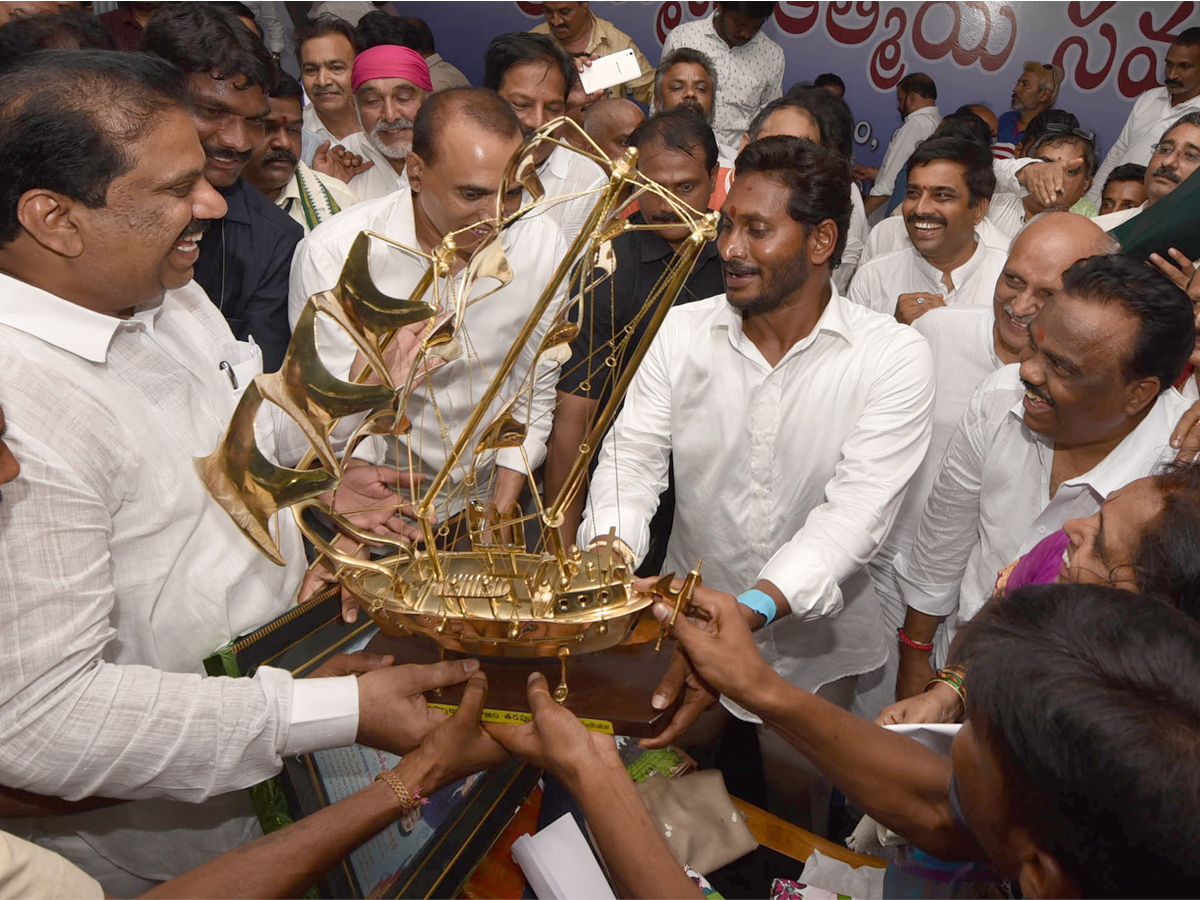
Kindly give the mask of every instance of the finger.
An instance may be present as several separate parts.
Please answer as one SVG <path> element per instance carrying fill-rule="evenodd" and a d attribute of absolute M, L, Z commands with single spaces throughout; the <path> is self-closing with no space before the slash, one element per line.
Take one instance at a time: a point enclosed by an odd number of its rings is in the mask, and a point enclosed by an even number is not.
<path fill-rule="evenodd" d="M 651 701 L 652 707 L 657 710 L 665 709 L 675 701 L 683 687 L 690 670 L 690 665 L 680 652 L 674 652 L 667 671 L 660 680 Z"/>
<path fill-rule="evenodd" d="M 479 669 L 480 663 L 474 658 L 464 660 L 447 660 L 436 663 L 423 665 L 408 665 L 401 668 L 407 671 L 411 693 L 416 694 L 460 683 L 466 680 Z"/>
<path fill-rule="evenodd" d="M 902 724 L 902 716 L 897 713 L 891 706 L 882 711 L 876 719 L 874 724 L 882 726 L 898 724 Z"/>
<path fill-rule="evenodd" d="M 368 161 L 359 163 L 358 165 L 354 166 L 355 170 L 355 174 L 360 174 L 374 167 L 375 163 L 368 160 Z"/>
<path fill-rule="evenodd" d="M 656 603 L 652 608 L 652 612 L 656 618 L 681 645 L 689 652 L 698 647 L 698 642 L 704 633 L 685 616 L 677 616 L 674 624 L 670 625 L 670 618 L 673 612 L 673 608 L 664 603 Z"/>
<path fill-rule="evenodd" d="M 488 723 L 483 726 L 484 731 L 505 749 L 510 754 L 527 759 L 537 759 L 542 757 L 540 738 L 533 723 L 528 723 L 521 725 L 505 725 Z"/>
<path fill-rule="evenodd" d="M 350 654 L 345 654 L 344 658 L 349 669 L 360 672 L 364 672 L 379 668 L 384 668 L 394 665 L 395 657 L 391 654 L 381 654 L 365 651 L 358 651 Z"/>
<path fill-rule="evenodd" d="M 359 607 L 357 602 L 353 596 L 343 589 L 341 597 L 342 605 L 342 617 L 344 622 L 351 624 L 357 621 Z"/>
<path fill-rule="evenodd" d="M 330 148 L 331 140 L 327 140 L 320 144 L 316 151 L 316 154 L 321 155 L 327 154 Z"/>
<path fill-rule="evenodd" d="M 487 695 L 487 676 L 480 670 L 471 675 L 465 688 L 459 704 L 459 708 L 455 715 L 463 714 L 473 722 L 479 722 Z"/>
<path fill-rule="evenodd" d="M 659 749 L 667 746 L 678 737 L 685 733 L 695 722 L 708 705 L 698 700 L 685 702 L 675 714 L 665 729 L 656 736 L 639 740 L 639 746 L 649 749 Z"/>
<path fill-rule="evenodd" d="M 1171 435 L 1170 440 L 1170 445 L 1177 449 L 1181 447 L 1185 439 L 1200 419 L 1200 403 L 1196 403 L 1183 414 L 1183 415 Z"/>
<path fill-rule="evenodd" d="M 1188 276 L 1176 265 L 1168 261 L 1157 253 L 1152 253 L 1149 258 L 1152 263 L 1161 271 L 1170 278 L 1173 283 L 1185 291 L 1189 280 Z"/>

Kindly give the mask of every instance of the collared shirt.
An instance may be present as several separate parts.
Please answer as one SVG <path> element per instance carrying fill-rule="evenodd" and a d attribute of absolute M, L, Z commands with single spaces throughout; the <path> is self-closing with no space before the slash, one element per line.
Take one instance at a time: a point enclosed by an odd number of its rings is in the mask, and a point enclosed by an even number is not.
<path fill-rule="evenodd" d="M 626 349 L 620 356 L 622 361 L 636 346 L 645 332 L 651 312 L 642 308 L 652 289 L 664 274 L 674 252 L 666 240 L 653 231 L 632 231 L 618 236 L 612 243 L 616 264 L 611 279 L 585 298 L 580 334 L 571 343 L 571 359 L 565 364 L 558 389 L 577 396 L 601 400 L 608 396 L 611 383 L 624 367 L 610 368 L 606 363 L 620 339 Z M 724 286 L 721 262 L 715 240 L 706 243 L 676 300 L 676 306 L 723 293 Z M 634 225 L 645 225 L 640 213 L 631 218 Z"/>
<path fill-rule="evenodd" d="M 434 53 L 424 58 L 429 70 L 433 91 L 438 91 L 450 88 L 471 86 L 470 82 L 460 69 L 442 58 L 440 54 Z"/>
<path fill-rule="evenodd" d="M 892 135 L 870 192 L 870 196 L 891 196 L 895 187 L 897 178 L 907 165 L 909 159 L 919 143 L 930 137 L 940 124 L 942 117 L 936 106 L 927 106 L 909 113 L 902 124 Z"/>
<path fill-rule="evenodd" d="M 904 218 L 900 213 L 887 217 L 870 229 L 859 263 L 859 268 L 863 268 L 872 258 L 903 249 L 913 249 L 914 247 L 907 231 Z M 1007 255 L 1013 239 L 998 228 L 985 217 L 975 229 L 975 235 L 978 242 Z"/>
<path fill-rule="evenodd" d="M 1013 240 L 1026 223 L 1027 213 L 1023 200 L 1030 193 L 1017 179 L 1017 173 L 1028 165 L 1039 162 L 1036 158 L 994 160 L 993 168 L 996 178 L 996 187 L 985 218 Z"/>
<path fill-rule="evenodd" d="M 406 191 L 408 187 L 407 171 L 397 172 L 393 166 L 392 161 L 378 150 L 366 137 L 365 132 L 356 132 L 339 143 L 347 150 L 362 157 L 364 161 L 370 161 L 375 164 L 369 169 L 351 178 L 348 187 L 361 201 L 375 200 L 400 191 Z"/>
<path fill-rule="evenodd" d="M 1013 109 L 998 116 L 997 132 L 992 144 L 993 159 L 1014 159 L 1016 151 L 1016 146 L 1024 133 L 1020 126 L 1020 114 Z"/>
<path fill-rule="evenodd" d="M 946 305 L 991 305 L 996 282 L 1007 260 L 1007 254 L 976 240 L 976 250 L 969 259 L 949 274 L 954 290 L 948 291 L 942 280 L 943 272 L 924 259 L 915 248 L 901 250 L 875 257 L 860 267 L 851 285 L 850 300 L 889 315 L 895 315 L 899 294 L 925 292 L 942 295 Z"/>
<path fill-rule="evenodd" d="M 1101 203 L 1104 184 L 1113 169 L 1125 163 L 1148 165 L 1153 154 L 1152 145 L 1158 142 L 1169 127 L 1183 115 L 1200 110 L 1200 95 L 1172 107 L 1167 87 L 1158 87 L 1145 92 L 1138 97 L 1117 140 L 1107 153 L 1094 178 L 1091 187 L 1086 196 L 1098 209 Z"/>
<path fill-rule="evenodd" d="M 1149 200 L 1140 205 L 1127 209 L 1096 216 L 1091 220 L 1107 232 L 1113 229 L 1143 212 L 1148 208 Z"/>
<path fill-rule="evenodd" d="M 911 482 L 892 527 L 878 555 L 871 560 L 870 571 L 888 628 L 889 649 L 895 646 L 895 629 L 903 625 L 905 609 L 892 561 L 898 553 L 909 554 L 923 510 L 944 453 L 962 416 L 979 386 L 1003 364 L 994 351 L 994 312 L 990 306 L 952 306 L 932 310 L 917 319 L 912 327 L 927 340 L 934 360 L 936 384 L 929 449 Z"/>
<path fill-rule="evenodd" d="M 350 188 L 339 179 L 314 171 L 301 161 L 293 175 L 275 202 L 285 212 L 295 221 L 303 227 L 306 235 L 317 225 L 358 202 L 358 198 Z"/>
<path fill-rule="evenodd" d="M 581 546 L 613 527 L 639 558 L 646 552 L 649 525 L 673 463 L 678 497 L 665 570 L 686 571 L 702 556 L 705 584 L 738 594 L 765 578 L 779 587 L 793 612 L 755 635 L 764 655 L 786 679 L 810 691 L 837 678 L 873 670 L 886 656 L 878 610 L 864 566 L 885 537 L 907 484 L 927 450 L 933 395 L 933 364 L 924 338 L 892 320 L 843 299 L 835 291 L 813 330 L 772 368 L 742 329 L 742 317 L 721 295 L 672 309 L 633 380 L 623 410 L 603 446 L 579 534 Z"/>
<path fill-rule="evenodd" d="M 546 217 L 517 221 L 505 230 L 500 240 L 515 276 L 509 284 L 467 307 L 457 333 L 464 355 L 438 369 L 411 395 L 406 410 L 413 428 L 406 440 L 417 456 L 420 470 L 431 477 L 444 465 L 451 444 L 460 434 L 489 378 L 498 368 L 566 251 L 560 232 Z M 412 192 L 407 190 L 348 209 L 317 228 L 298 246 L 292 271 L 289 316 L 293 326 L 310 295 L 335 287 L 353 242 L 361 231 L 374 231 L 411 248 L 417 248 Z M 534 390 L 514 405 L 514 415 L 529 426 L 523 447 L 500 449 L 493 462 L 520 472 L 526 470 L 522 450 L 532 470 L 543 460 L 553 412 L 558 366 L 539 362 Z M 375 239 L 370 249 L 370 270 L 376 287 L 390 297 L 407 297 L 428 268 L 428 260 Z M 506 388 L 492 405 L 495 411 L 516 392 L 517 384 L 528 383 L 539 341 L 562 308 L 561 289 L 522 352 Z M 356 346 L 340 328 L 321 319 L 317 325 L 322 360 L 334 375 L 347 377 Z M 462 483 L 467 471 L 461 465 L 451 476 L 452 495 L 439 498 L 438 517 L 443 522 L 466 504 Z M 498 287 L 493 279 L 480 278 L 469 295 L 475 298 Z M 461 284 L 461 273 L 442 285 L 442 302 L 451 303 L 451 291 Z M 487 487 L 488 458 L 480 460 L 480 488 Z"/>
<path fill-rule="evenodd" d="M 861 192 L 857 184 L 851 183 L 851 201 L 852 209 L 847 238 L 840 264 L 833 272 L 833 280 L 839 291 L 845 293 L 849 289 L 852 279 L 860 264 L 866 241 L 871 230 L 866 215 Z"/>
<path fill-rule="evenodd" d="M 544 191 L 543 201 L 547 204 L 535 210 L 526 218 L 544 216 L 558 226 L 568 245 L 576 238 L 596 204 L 598 197 L 597 189 L 607 184 L 608 178 L 598 165 L 580 153 L 558 145 L 536 171 Z M 528 204 L 534 200 L 526 190 L 522 195 L 522 204 Z M 550 202 L 555 198 L 571 198 L 557 202 Z"/>
<path fill-rule="evenodd" d="M 255 783 L 278 772 L 283 755 L 352 743 L 357 729 L 357 691 L 352 679 L 332 679 L 332 685 L 296 680 L 280 670 L 260 669 L 254 679 L 204 678 L 203 659 L 235 637 L 290 609 L 306 565 L 302 543 L 291 515 L 277 516 L 274 533 L 288 564 L 279 568 L 262 555 L 209 495 L 192 462 L 216 448 L 241 392 L 262 364 L 254 347 L 235 341 L 226 323 L 194 281 L 123 319 L 97 313 L 0 274 L 0 402 L 7 420 L 5 439 L 21 463 L 21 474 L 3 490 L 0 517 L 0 784 L 69 799 L 100 795 L 140 801 L 72 816 L 37 820 L 38 834 L 83 832 L 95 851 L 144 879 L 171 877 L 245 838 L 245 822 L 231 813 L 230 796 L 199 802 Z M 273 407 L 262 417 L 261 448 L 287 465 L 296 463 L 307 444 L 288 418 Z"/>
<path fill-rule="evenodd" d="M 240 178 L 231 188 L 219 189 L 228 206 L 227 216 L 211 223 L 200 245 L 199 258 L 195 267 L 195 279 L 224 316 L 238 341 L 253 338 L 262 350 L 265 371 L 276 371 L 281 364 L 290 336 L 287 320 L 287 285 L 292 253 L 305 231 L 260 192 Z"/>
<path fill-rule="evenodd" d="M 1018 363 L 1000 369 L 984 382 L 970 402 L 946 450 L 921 517 L 910 556 L 897 555 L 895 563 L 906 605 L 930 615 L 955 617 L 939 638 L 939 661 L 955 627 L 971 619 L 991 595 L 998 571 L 1072 518 L 1091 516 L 1111 492 L 1151 472 L 1157 462 L 1175 455 L 1168 442 L 1170 434 L 1190 404 L 1173 387 L 1163 392 L 1133 431 L 1091 471 L 1062 482 L 1052 499 L 1049 490 L 1054 454 L 1053 441 L 1030 430 L 1023 421 L 1023 392 Z"/>
<path fill-rule="evenodd" d="M 591 29 L 585 53 L 603 57 L 629 49 L 633 49 L 641 75 L 637 78 L 609 89 L 608 94 L 615 97 L 625 97 L 631 94 L 636 101 L 647 105 L 651 101 L 655 69 L 629 36 L 618 28 L 611 22 L 597 17 L 594 13 L 588 12 L 591 23 Z M 552 35 L 549 24 L 544 22 L 531 29 L 532 33 Z"/>
<path fill-rule="evenodd" d="M 315 106 L 309 100 L 302 111 L 302 125 L 303 129 L 313 134 L 317 139 L 318 146 L 325 141 L 329 141 L 332 147 L 344 143 L 344 139 L 337 138 L 329 131 L 321 120 Z M 361 129 L 347 136 L 347 140 L 354 135 L 361 133 Z"/>
<path fill-rule="evenodd" d="M 732 48 L 717 33 L 714 22 L 715 12 L 706 18 L 678 25 L 667 35 L 661 54 L 664 58 L 679 47 L 687 47 L 701 51 L 711 59 L 716 69 L 717 89 L 715 99 L 713 128 L 718 144 L 730 158 L 736 157 L 738 146 L 752 119 L 765 105 L 782 96 L 785 61 L 783 49 L 761 30 L 746 44 Z"/>

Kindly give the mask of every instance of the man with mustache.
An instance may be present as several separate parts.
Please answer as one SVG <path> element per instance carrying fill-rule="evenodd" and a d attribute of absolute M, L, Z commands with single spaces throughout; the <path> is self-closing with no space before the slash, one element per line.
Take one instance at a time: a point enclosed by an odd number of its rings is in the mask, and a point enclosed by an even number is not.
<path fill-rule="evenodd" d="M 670 53 L 664 53 L 655 74 L 653 93 L 653 108 L 657 111 L 669 111 L 683 105 L 698 113 L 711 126 L 714 115 L 714 100 L 717 87 L 717 78 L 714 64 L 704 53 L 689 47 L 681 47 Z"/>
<path fill-rule="evenodd" d="M 303 227 L 306 235 L 322 221 L 358 202 L 358 198 L 341 180 L 313 170 L 300 160 L 302 138 L 301 87 L 293 80 L 284 74 L 271 90 L 268 100 L 270 108 L 265 127 L 266 138 L 252 157 L 244 173 L 246 180 Z"/>
<path fill-rule="evenodd" d="M 1141 205 L 1095 217 L 1094 221 L 1107 231 L 1153 207 L 1155 203 L 1171 193 L 1200 167 L 1200 108 L 1182 116 L 1164 132 L 1159 141 L 1153 145 L 1152 153 L 1144 177 L 1144 185 L 1147 199 Z"/>
<path fill-rule="evenodd" d="M 1062 291 L 1062 273 L 1080 258 L 1115 252 L 1118 245 L 1088 218 L 1065 212 L 1052 212 L 1033 219 L 1017 236 L 995 283 L 992 306 L 953 306 L 938 308 L 920 317 L 912 327 L 928 341 L 935 362 L 936 386 L 930 449 L 913 479 L 882 548 L 868 566 L 881 604 L 889 653 L 886 667 L 859 681 L 858 712 L 870 718 L 895 701 L 895 687 L 900 655 L 912 652 L 896 640 L 897 629 L 904 624 L 905 606 L 892 561 L 899 554 L 910 555 L 918 523 L 943 454 L 978 385 L 998 369 L 1017 362 L 1028 343 L 1028 323 L 1046 300 Z"/>
<path fill-rule="evenodd" d="M 987 213 L 996 183 L 990 150 L 978 142 L 956 137 L 936 137 L 921 143 L 908 160 L 908 181 L 902 212 L 911 247 L 876 256 L 860 267 L 850 286 L 850 299 L 909 324 L 931 309 L 949 305 L 986 305 L 1006 255 L 979 240 L 975 232 Z"/>
<path fill-rule="evenodd" d="M 616 264 L 610 282 L 585 298 L 580 333 L 572 343 L 572 354 L 559 381 L 556 408 L 547 453 L 544 487 L 547 502 L 553 502 L 588 430 L 589 423 L 609 396 L 611 386 L 624 369 L 624 359 L 645 333 L 647 316 L 642 306 L 665 271 L 673 253 L 688 239 L 691 230 L 684 226 L 654 231 L 632 230 L 613 239 Z M 685 106 L 657 114 L 633 132 L 629 144 L 639 149 L 638 170 L 673 194 L 682 203 L 701 215 L 707 211 L 717 169 L 717 146 L 711 128 Z M 714 241 L 706 244 L 676 301 L 677 305 L 714 296 L 723 291 L 721 265 Z M 630 217 L 630 226 L 667 225 L 680 221 L 668 203 L 655 195 L 642 194 L 639 212 Z M 672 494 L 665 494 L 652 527 L 655 546 L 648 557 L 648 569 L 662 562 L 673 509 Z M 567 544 L 575 540 L 586 496 L 586 484 L 568 509 L 561 530 Z M 610 369 L 605 361 L 614 355 L 619 363 Z"/>
<path fill-rule="evenodd" d="M 428 66 L 420 53 L 408 47 L 384 43 L 362 50 L 354 59 L 350 83 L 358 118 L 363 128 L 342 142 L 342 147 L 372 165 L 349 180 L 349 188 L 362 200 L 374 200 L 405 189 L 407 185 L 407 158 L 413 143 L 413 121 L 432 88 Z"/>
<path fill-rule="evenodd" d="M 987 217 L 999 229 L 1014 237 L 1028 220 L 1048 210 L 1069 210 L 1080 200 L 1090 185 L 1097 165 L 1095 134 L 1076 126 L 1050 123 L 1043 135 L 1030 145 L 1024 159 L 996 161 L 997 188 L 988 209 Z M 1031 168 L 1034 162 L 1055 163 L 1061 171 L 1058 181 L 1049 189 L 1031 179 L 1044 170 Z"/>
<path fill-rule="evenodd" d="M 900 700 L 923 690 L 938 665 L 943 664 L 955 629 L 972 618 L 991 595 L 997 572 L 1070 519 L 1094 514 L 1108 493 L 1151 471 L 1164 453 L 1174 455 L 1169 443 L 1173 428 L 1190 405 L 1172 386 L 1195 347 L 1192 300 L 1163 274 L 1141 261 L 1118 255 L 1083 258 L 1064 272 L 1061 291 L 1048 298 L 1029 322 L 1029 343 L 1019 362 L 989 376 L 972 398 L 944 453 L 909 552 L 893 559 L 907 613 L 902 627 L 897 696 Z"/>
<path fill-rule="evenodd" d="M 174 4 L 162 7 L 148 20 L 143 48 L 170 61 L 185 73 L 193 99 L 193 116 L 206 156 L 205 177 L 223 196 L 229 212 L 212 226 L 195 267 L 195 279 L 222 313 L 238 340 L 252 338 L 262 351 L 265 371 L 275 371 L 281 364 L 290 335 L 287 319 L 287 283 L 292 254 L 304 230 L 239 176 L 264 139 L 266 119 L 270 112 L 266 96 L 278 75 L 273 60 L 261 41 L 234 15 L 214 4 Z"/>
<path fill-rule="evenodd" d="M 933 79 L 925 73 L 915 72 L 907 75 L 896 85 L 897 107 L 903 123 L 891 136 L 880 166 L 855 165 L 854 172 L 856 180 L 872 180 L 873 184 L 865 203 L 865 209 L 868 216 L 886 204 L 888 213 L 895 207 L 896 201 L 889 202 L 897 185 L 898 178 L 909 156 L 919 144 L 933 134 L 942 117 L 936 105 L 937 88 Z"/>
<path fill-rule="evenodd" d="M 608 96 L 648 103 L 651 98 L 651 83 L 653 79 L 650 63 L 631 38 L 609 21 L 598 17 L 591 11 L 589 2 L 563 2 L 542 3 L 542 10 L 546 21 L 531 29 L 533 33 L 551 36 L 565 52 L 577 59 L 593 60 L 629 49 L 633 50 L 640 73 L 637 78 L 609 89 Z"/>
<path fill-rule="evenodd" d="M 572 85 L 578 77 L 571 60 L 549 35 L 529 33 L 501 34 L 491 41 L 485 53 L 484 87 L 493 90 L 509 104 L 520 122 L 525 139 L 554 119 L 564 115 Z M 565 196 L 573 199 L 547 204 L 533 214 L 546 216 L 559 227 L 568 244 L 575 239 L 595 203 L 594 191 L 608 181 L 605 173 L 596 163 L 566 147 L 559 147 L 548 141 L 539 146 L 533 157 L 546 202 Z M 534 199 L 527 191 L 520 200 L 524 205 Z"/>
<path fill-rule="evenodd" d="M 319 143 L 329 141 L 331 145 L 338 144 L 363 128 L 354 106 L 351 87 L 351 69 L 355 56 L 355 31 L 353 25 L 338 16 L 322 15 L 300 24 L 295 37 L 302 84 L 310 102 L 303 112 L 303 127 L 314 135 Z"/>
<path fill-rule="evenodd" d="M 1190 111 L 1200 110 L 1200 27 L 1186 28 L 1170 45 L 1165 56 L 1163 86 L 1147 90 L 1136 101 L 1118 138 L 1109 151 L 1099 169 L 1087 197 L 1098 208 L 1101 202 L 1101 190 L 1112 170 L 1126 162 L 1149 166 L 1155 143 L 1166 129 L 1181 116 Z"/>
<path fill-rule="evenodd" d="M 1011 110 L 1002 114 L 998 119 L 994 133 L 995 139 L 991 149 L 996 159 L 1011 159 L 1015 157 L 1017 147 L 1025 130 L 1036 116 L 1054 106 L 1064 77 L 1062 68 L 1045 62 L 1026 61 L 1011 94 Z"/>
<path fill-rule="evenodd" d="M 882 541 L 909 480 L 926 452 L 933 395 L 932 362 L 926 342 L 907 327 L 839 296 L 830 276 L 844 245 L 851 212 L 849 163 L 831 148 L 779 135 L 753 142 L 738 156 L 737 174 L 723 208 L 717 247 L 724 267 L 725 293 L 671 311 L 634 379 L 623 410 L 603 446 L 579 534 L 581 545 L 613 529 L 637 562 L 647 553 L 650 523 L 673 464 L 678 492 L 665 569 L 686 572 L 702 556 L 705 585 L 738 596 L 767 660 L 790 682 L 848 707 L 857 675 L 877 668 L 886 656 L 879 610 L 865 566 Z M 814 776 L 775 735 L 759 730 L 772 806 L 776 813 L 822 829 L 829 793 L 814 787 Z M 670 742 L 716 699 L 690 683 L 683 708 L 655 743 Z M 679 657 L 653 702 L 664 709 L 682 688 L 687 664 Z"/>

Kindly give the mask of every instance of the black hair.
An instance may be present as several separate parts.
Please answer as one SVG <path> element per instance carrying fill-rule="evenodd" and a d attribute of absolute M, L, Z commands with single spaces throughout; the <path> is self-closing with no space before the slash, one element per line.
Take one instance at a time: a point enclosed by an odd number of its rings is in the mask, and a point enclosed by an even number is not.
<path fill-rule="evenodd" d="M 1177 45 L 1195 47 L 1200 45 L 1200 27 L 1193 26 L 1186 29 L 1177 36 L 1172 43 Z"/>
<path fill-rule="evenodd" d="M 664 55 L 656 69 L 653 85 L 653 95 L 657 102 L 662 97 L 661 84 L 668 70 L 675 65 L 685 63 L 700 65 L 706 72 L 710 79 L 714 96 L 718 85 L 718 78 L 714 64 L 709 56 L 698 50 L 688 47 L 680 47 L 668 54 Z"/>
<path fill-rule="evenodd" d="M 1147 166 L 1134 163 L 1126 163 L 1113 168 L 1106 180 L 1102 190 L 1107 190 L 1108 186 L 1114 182 L 1135 181 L 1140 184 L 1144 183 Z"/>
<path fill-rule="evenodd" d="M 825 88 L 832 86 L 838 87 L 845 94 L 846 87 L 845 83 L 841 77 L 834 73 L 822 73 L 816 77 L 813 83 L 816 87 Z"/>
<path fill-rule="evenodd" d="M 29 54 L 45 49 L 74 50 L 88 49 L 113 50 L 118 49 L 115 41 L 95 16 L 80 9 L 65 9 L 58 13 L 12 18 L 0 28 L 0 71 L 9 69 Z"/>
<path fill-rule="evenodd" d="M 790 189 L 788 208 L 790 216 L 810 230 L 825 220 L 833 220 L 837 228 L 837 241 L 830 259 L 830 269 L 836 268 L 840 263 L 847 239 L 851 212 L 851 173 L 849 161 L 835 150 L 803 139 L 780 135 L 761 139 L 750 143 L 738 156 L 735 164 L 737 176 L 753 172 L 762 173 L 780 182 Z"/>
<path fill-rule="evenodd" d="M 964 106 L 944 117 L 934 133 L 933 137 L 957 137 L 977 142 L 986 147 L 991 147 L 991 132 L 986 122 L 968 107 Z"/>
<path fill-rule="evenodd" d="M 225 10 L 240 18 L 244 17 L 249 19 L 254 22 L 256 27 L 262 27 L 258 25 L 257 18 L 252 10 L 244 3 L 238 1 L 240 0 L 211 0 L 211 5 Z"/>
<path fill-rule="evenodd" d="M 405 15 L 404 20 L 414 29 L 419 45 L 416 49 L 426 57 L 437 52 L 433 33 L 428 23 L 418 17 Z"/>
<path fill-rule="evenodd" d="M 437 134 L 444 128 L 447 119 L 457 116 L 467 116 L 474 125 L 488 133 L 504 137 L 518 136 L 522 134 L 521 125 L 510 105 L 491 90 L 471 87 L 461 87 L 434 92 L 427 97 L 414 120 L 412 151 L 427 164 L 433 163 L 436 155 Z"/>
<path fill-rule="evenodd" d="M 676 150 L 701 158 L 706 172 L 711 172 L 718 164 L 719 150 L 712 128 L 693 110 L 682 107 L 671 110 L 659 112 L 641 123 L 630 135 L 629 145 L 640 149 L 657 141 L 669 149 Z"/>
<path fill-rule="evenodd" d="M 285 74 L 281 74 L 269 93 L 269 97 L 279 99 L 293 99 L 303 103 L 303 92 L 300 83 L 289 75 Z"/>
<path fill-rule="evenodd" d="M 273 58 L 261 40 L 234 14 L 213 4 L 203 3 L 166 3 L 159 7 L 148 20 L 143 37 L 142 49 L 162 57 L 175 65 L 186 75 L 197 73 L 210 73 L 221 80 L 244 76 L 248 86 L 257 86 L 268 94 L 278 73 Z"/>
<path fill-rule="evenodd" d="M 927 74 L 918 72 L 909 74 L 899 81 L 897 87 L 907 94 L 915 94 L 923 98 L 937 101 L 937 89 L 934 80 Z"/>
<path fill-rule="evenodd" d="M 1053 857 L 1086 897 L 1192 897 L 1200 874 L 1200 690 L 1200 624 L 1166 603 L 1104 586 L 1081 583 L 1024 587 L 988 603 L 969 625 L 962 647 L 970 675 L 966 709 L 971 723 L 1000 766 L 1011 820 L 1029 832 L 1040 849 Z"/>
<path fill-rule="evenodd" d="M 1160 392 L 1171 388 L 1181 372 L 1195 346 L 1195 329 L 1191 299 L 1163 273 L 1144 261 L 1118 254 L 1094 256 L 1076 261 L 1063 275 L 1063 291 L 1074 296 L 1106 303 L 1118 303 L 1139 319 L 1140 325 L 1130 357 L 1122 362 L 1127 382 L 1151 376 L 1159 378 Z"/>
<path fill-rule="evenodd" d="M 810 113 L 817 122 L 823 144 L 836 150 L 848 159 L 853 155 L 854 117 L 845 100 L 811 84 L 801 82 L 792 86 L 784 96 L 799 104 Z"/>
<path fill-rule="evenodd" d="M 1193 110 L 1184 114 L 1174 121 L 1165 130 L 1160 140 L 1160 142 L 1166 139 L 1170 132 L 1181 125 L 1191 125 L 1196 127 L 1200 127 L 1200 110 Z"/>
<path fill-rule="evenodd" d="M 188 97 L 181 72 L 169 63 L 150 54 L 95 50 L 47 50 L 32 54 L 0 78 L 0 170 L 6 174 L 0 182 L 0 246 L 19 235 L 18 201 L 25 192 L 39 188 L 51 190 L 94 208 L 104 208 L 111 181 L 131 171 L 136 162 L 129 147 L 144 138 L 168 110 L 187 107 Z"/>
<path fill-rule="evenodd" d="M 485 52 L 484 61 L 485 67 L 483 87 L 498 92 L 508 70 L 514 66 L 524 63 L 541 63 L 552 68 L 558 68 L 563 78 L 564 86 L 564 100 L 568 95 L 576 77 L 576 70 L 571 59 L 549 35 L 524 32 L 502 34 L 492 39 Z"/>
<path fill-rule="evenodd" d="M 1098 170 L 1099 162 L 1095 139 L 1090 139 L 1078 129 L 1074 132 L 1063 132 L 1047 131 L 1035 142 L 1029 145 L 1026 151 L 1026 157 L 1035 157 L 1039 150 L 1067 143 L 1075 144 L 1081 146 L 1086 169 L 1089 176 L 1094 176 Z"/>
<path fill-rule="evenodd" d="M 775 4 L 771 2 L 721 2 L 718 6 L 724 11 L 754 19 L 765 20 L 771 16 L 774 11 Z"/>
<path fill-rule="evenodd" d="M 1047 126 L 1053 124 L 1066 128 L 1079 128 L 1080 124 L 1076 116 L 1070 112 L 1060 109 L 1047 109 L 1033 117 L 1021 135 L 1020 142 L 1027 152 L 1046 132 Z"/>
<path fill-rule="evenodd" d="M 301 55 L 301 48 L 306 41 L 332 34 L 339 34 L 347 39 L 353 51 L 356 46 L 356 29 L 352 24 L 337 16 L 329 14 L 322 14 L 313 19 L 305 21 L 296 30 L 293 36 L 296 48 L 296 58 L 299 65 L 303 66 L 303 61 Z"/>
<path fill-rule="evenodd" d="M 932 137 L 919 144 L 908 160 L 907 167 L 910 173 L 914 168 L 939 160 L 947 160 L 964 165 L 965 179 L 970 195 L 969 205 L 974 206 L 982 199 L 990 200 L 995 192 L 996 183 L 991 152 L 988 146 L 977 141 L 961 137 Z"/>
<path fill-rule="evenodd" d="M 1172 462 L 1164 465 L 1152 476 L 1155 487 L 1163 496 L 1164 508 L 1147 523 L 1137 542 L 1130 560 L 1140 592 L 1161 597 L 1179 607 L 1191 617 L 1200 619 L 1200 553 L 1195 552 L 1200 545 L 1200 464 L 1189 462 Z M 1111 577 L 1120 577 L 1121 572 L 1112 572 Z"/>
<path fill-rule="evenodd" d="M 786 95 L 770 102 L 755 115 L 747 129 L 747 135 L 750 142 L 756 141 L 766 121 L 777 111 L 788 109 L 795 109 L 804 112 L 816 125 L 822 144 L 826 143 L 825 138 L 816 115 L 802 102 Z"/>
<path fill-rule="evenodd" d="M 415 28 L 406 20 L 390 15 L 382 10 L 376 10 L 362 16 L 357 23 L 355 42 L 356 53 L 361 53 L 375 46 L 386 45 L 403 46 L 420 53 L 420 38 Z"/>

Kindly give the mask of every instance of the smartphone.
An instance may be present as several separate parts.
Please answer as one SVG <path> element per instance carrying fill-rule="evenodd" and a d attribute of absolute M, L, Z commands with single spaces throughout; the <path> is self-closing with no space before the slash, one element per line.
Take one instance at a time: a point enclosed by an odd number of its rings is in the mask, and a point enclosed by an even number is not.
<path fill-rule="evenodd" d="M 581 82 L 585 92 L 589 94 L 631 81 L 642 74 L 633 49 L 628 49 L 595 59 L 590 66 L 586 66 L 580 74 Z"/>

